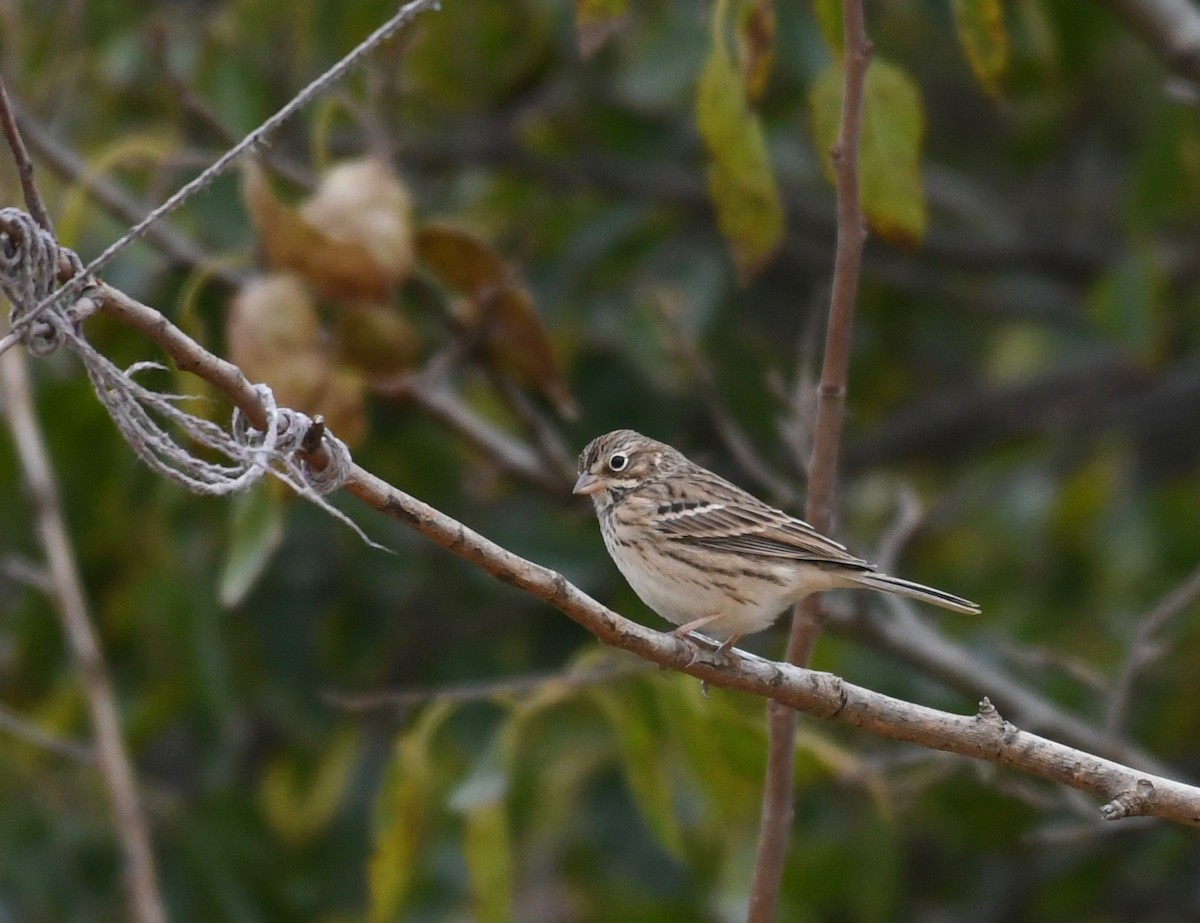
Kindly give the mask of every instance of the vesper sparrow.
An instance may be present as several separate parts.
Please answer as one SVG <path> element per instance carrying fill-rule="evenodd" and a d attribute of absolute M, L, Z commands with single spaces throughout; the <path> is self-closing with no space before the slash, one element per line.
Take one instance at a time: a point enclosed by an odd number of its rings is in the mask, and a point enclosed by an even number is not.
<path fill-rule="evenodd" d="M 725 639 L 719 650 L 726 651 L 743 635 L 768 628 L 783 610 L 813 592 L 839 588 L 866 588 L 905 596 L 963 613 L 979 614 L 978 604 L 939 590 L 876 572 L 874 566 L 798 519 L 768 505 L 714 473 L 694 463 L 672 447 L 630 430 L 617 430 L 592 440 L 580 455 L 574 493 L 591 495 L 609 554 L 638 596 L 653 610 L 679 627 L 672 634 L 682 638 L 697 628 Z"/>

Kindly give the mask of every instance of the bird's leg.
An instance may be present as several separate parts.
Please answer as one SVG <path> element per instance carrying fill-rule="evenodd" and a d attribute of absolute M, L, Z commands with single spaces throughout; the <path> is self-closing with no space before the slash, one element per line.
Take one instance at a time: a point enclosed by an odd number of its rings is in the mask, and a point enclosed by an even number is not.
<path fill-rule="evenodd" d="M 733 647 L 742 637 L 742 633 L 734 633 L 721 644 L 716 650 L 716 654 L 728 656 Z"/>
<path fill-rule="evenodd" d="M 671 632 L 672 636 L 681 640 L 691 649 L 692 655 L 686 667 L 692 666 L 698 659 L 700 655 L 700 649 L 695 642 L 686 637 L 692 632 L 720 618 L 720 614 L 715 614 L 702 617 L 683 624 Z"/>

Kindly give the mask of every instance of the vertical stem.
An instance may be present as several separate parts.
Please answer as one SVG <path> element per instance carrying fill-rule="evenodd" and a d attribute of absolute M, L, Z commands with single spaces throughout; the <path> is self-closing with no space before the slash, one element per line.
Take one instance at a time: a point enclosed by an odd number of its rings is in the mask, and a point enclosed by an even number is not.
<path fill-rule="evenodd" d="M 71 654 L 82 681 L 94 728 L 96 757 L 111 798 L 117 831 L 124 852 L 132 908 L 131 919 L 139 923 L 164 923 L 166 917 L 158 890 L 156 872 L 146 821 L 138 800 L 132 766 L 122 741 L 115 695 L 87 607 L 68 534 L 62 516 L 60 499 L 43 439 L 34 414 L 24 354 L 18 349 L 0 358 L 0 380 L 8 419 L 35 511 L 37 529 L 51 583 L 51 592 Z"/>
<path fill-rule="evenodd" d="M 805 517 L 818 531 L 827 532 L 832 522 L 837 482 L 837 465 L 848 372 L 853 317 L 863 246 L 866 234 L 859 193 L 858 159 L 864 84 L 871 51 L 865 28 L 862 0 L 842 0 L 846 49 L 840 131 L 831 153 L 837 188 L 837 240 L 825 350 L 819 393 Z M 793 783 L 796 713 L 773 701 L 769 707 L 769 744 L 757 856 L 747 923 L 770 923 L 776 916 L 779 892 L 793 818 Z M 789 662 L 802 666 L 808 665 L 822 621 L 820 607 L 812 596 L 795 607 L 786 656 Z"/>
<path fill-rule="evenodd" d="M 34 411 L 25 356 L 18 349 L 0 357 L 0 391 L 34 509 L 38 534 L 46 559 L 51 593 L 71 654 L 82 681 L 94 726 L 96 758 L 109 792 L 127 870 L 133 920 L 137 923 L 164 923 L 166 917 L 159 891 L 148 827 L 137 796 L 134 773 L 121 736 L 116 699 L 100 645 L 94 631 L 62 511 L 61 503 L 44 441 Z M 14 157 L 27 207 L 40 226 L 53 234 L 53 225 L 34 179 L 34 168 L 20 134 L 5 85 L 0 80 L 0 129 Z"/>

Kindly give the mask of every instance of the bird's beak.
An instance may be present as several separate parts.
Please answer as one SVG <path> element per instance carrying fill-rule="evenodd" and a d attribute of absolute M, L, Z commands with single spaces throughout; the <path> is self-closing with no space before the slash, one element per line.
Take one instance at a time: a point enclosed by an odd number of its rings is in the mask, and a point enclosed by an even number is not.
<path fill-rule="evenodd" d="M 589 495 L 597 492 L 603 488 L 601 481 L 597 476 L 589 472 L 584 472 L 579 477 L 573 488 L 573 494 L 582 495 Z"/>

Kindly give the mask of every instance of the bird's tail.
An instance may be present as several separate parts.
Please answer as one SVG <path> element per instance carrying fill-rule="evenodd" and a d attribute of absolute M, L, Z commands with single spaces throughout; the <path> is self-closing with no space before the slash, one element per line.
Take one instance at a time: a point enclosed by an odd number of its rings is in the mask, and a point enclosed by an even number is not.
<path fill-rule="evenodd" d="M 896 594 L 932 604 L 964 614 L 977 615 L 981 613 L 981 607 L 976 603 L 940 590 L 891 576 L 872 572 L 854 574 L 852 580 L 860 586 L 872 589 Z"/>

